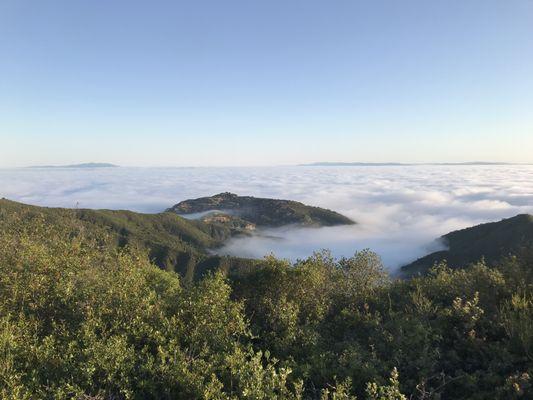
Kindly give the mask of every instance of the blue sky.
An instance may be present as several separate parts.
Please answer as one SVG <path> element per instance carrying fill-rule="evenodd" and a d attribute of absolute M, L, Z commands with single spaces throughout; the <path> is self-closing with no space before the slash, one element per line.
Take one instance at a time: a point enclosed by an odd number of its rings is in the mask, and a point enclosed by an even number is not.
<path fill-rule="evenodd" d="M 368 1 L 131 1 L 45 1 L 4 0 L 0 1 L 0 167 L 97 161 L 133 165 L 270 165 L 322 161 L 393 161 L 416 162 L 481 160 L 533 162 L 533 0 Z"/>

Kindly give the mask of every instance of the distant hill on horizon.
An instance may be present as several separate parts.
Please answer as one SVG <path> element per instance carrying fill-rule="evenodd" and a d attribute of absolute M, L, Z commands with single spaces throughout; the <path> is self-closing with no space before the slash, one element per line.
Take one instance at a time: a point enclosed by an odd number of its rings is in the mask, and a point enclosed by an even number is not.
<path fill-rule="evenodd" d="M 47 165 L 33 166 L 27 167 L 32 169 L 47 168 L 53 169 L 54 168 L 65 168 L 72 169 L 95 168 L 118 168 L 119 166 L 114 164 L 108 163 L 79 163 L 81 164 L 59 165 Z"/>
<path fill-rule="evenodd" d="M 499 162 L 480 161 L 473 161 L 469 162 L 446 162 L 424 163 L 410 163 L 388 162 L 317 162 L 304 164 L 300 164 L 297 166 L 415 166 L 434 165 L 451 166 L 455 165 L 460 166 L 473 166 L 477 165 L 481 166 L 486 165 L 531 165 L 526 163 L 523 164 L 519 163 Z"/>

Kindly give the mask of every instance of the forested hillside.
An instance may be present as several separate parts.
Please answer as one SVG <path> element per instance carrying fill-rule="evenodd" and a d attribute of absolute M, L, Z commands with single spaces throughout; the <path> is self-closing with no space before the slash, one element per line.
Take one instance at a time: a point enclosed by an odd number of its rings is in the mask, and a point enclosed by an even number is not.
<path fill-rule="evenodd" d="M 489 266 L 497 264 L 501 259 L 510 255 L 525 257 L 533 252 L 533 216 L 525 213 L 496 222 L 486 223 L 452 232 L 442 236 L 439 240 L 448 248 L 429 254 L 401 268 L 404 276 L 427 273 L 436 263 L 446 261 L 451 268 L 462 268 L 483 259 Z"/>
<path fill-rule="evenodd" d="M 244 268 L 249 265 L 254 265 L 257 261 L 209 255 L 207 250 L 219 246 L 233 234 L 231 228 L 220 224 L 210 224 L 195 220 L 189 220 L 169 212 L 154 214 L 144 214 L 123 210 L 103 210 L 52 208 L 30 206 L 0 198 L 0 219 L 8 219 L 18 215 L 27 221 L 41 220 L 49 226 L 62 226 L 74 232 L 79 232 L 88 237 L 116 248 L 130 247 L 146 253 L 151 261 L 163 269 L 178 272 L 185 280 L 190 281 L 201 276 L 207 271 L 221 269 L 226 270 Z"/>
<path fill-rule="evenodd" d="M 0 397 L 4 399 L 357 399 L 509 399 L 530 398 L 533 367 L 533 269 L 527 258 L 506 258 L 490 268 L 480 263 L 465 269 L 452 270 L 441 264 L 425 276 L 407 280 L 391 280 L 385 272 L 378 256 L 368 250 L 338 261 L 323 252 L 294 264 L 271 257 L 239 274 L 207 273 L 200 279 L 187 281 L 172 271 L 164 271 L 150 261 L 150 248 L 136 245 L 148 228 L 163 232 L 176 228 L 163 215 L 154 218 L 148 227 L 127 213 L 73 211 L 75 219 L 56 212 L 37 212 L 5 203 L 0 220 Z M 200 249 L 211 240 L 201 227 L 185 221 L 180 232 L 195 238 L 186 250 Z M 124 238 L 136 238 L 120 246 L 116 242 Z M 159 241 L 171 240 L 162 233 Z"/>

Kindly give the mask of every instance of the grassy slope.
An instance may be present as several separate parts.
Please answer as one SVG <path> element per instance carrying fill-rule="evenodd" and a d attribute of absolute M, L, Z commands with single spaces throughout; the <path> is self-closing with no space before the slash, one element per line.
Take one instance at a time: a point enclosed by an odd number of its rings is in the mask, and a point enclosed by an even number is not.
<path fill-rule="evenodd" d="M 442 237 L 444 243 L 448 245 L 448 250 L 439 251 L 430 254 L 402 267 L 402 272 L 406 275 L 412 275 L 426 272 L 436 263 L 446 260 L 449 266 L 454 268 L 476 262 L 483 258 L 490 265 L 496 263 L 502 258 L 511 254 L 520 255 L 533 250 L 533 216 L 522 214 L 498 222 L 488 223 L 452 232 Z"/>
<path fill-rule="evenodd" d="M 27 218 L 42 217 L 47 223 L 61 225 L 70 227 L 73 232 L 82 229 L 91 236 L 98 238 L 106 237 L 106 242 L 121 247 L 128 245 L 142 249 L 147 251 L 151 259 L 160 267 L 167 270 L 173 270 L 190 280 L 210 269 L 221 268 L 228 270 L 238 267 L 243 268 L 255 263 L 253 261 L 208 255 L 207 249 L 218 246 L 230 234 L 223 227 L 213 226 L 197 221 L 187 220 L 173 213 L 145 214 L 122 210 L 101 210 L 50 208 L 31 206 L 7 200 L 0 199 L 0 218 L 6 214 L 18 213 L 23 215 Z"/>

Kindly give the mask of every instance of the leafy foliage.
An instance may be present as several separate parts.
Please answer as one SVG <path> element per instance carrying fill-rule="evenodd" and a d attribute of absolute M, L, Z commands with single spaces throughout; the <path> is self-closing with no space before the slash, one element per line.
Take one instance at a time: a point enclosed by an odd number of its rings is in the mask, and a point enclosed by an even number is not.
<path fill-rule="evenodd" d="M 393 280 L 386 274 L 378 256 L 367 250 L 338 261 L 325 251 L 293 264 L 270 256 L 259 264 L 243 264 L 240 274 L 206 271 L 202 279 L 188 281 L 172 271 L 166 271 L 153 264 L 149 249 L 132 241 L 117 247 L 115 229 L 106 229 L 105 224 L 89 224 L 69 216 L 20 210 L 0 213 L 0 399 L 319 399 L 323 400 L 484 399 L 532 398 L 533 348 L 533 285 L 530 258 L 509 257 L 490 268 L 481 262 L 464 269 L 451 269 L 441 263 L 426 275 L 407 280 Z"/>
<path fill-rule="evenodd" d="M 14 399 L 118 398 L 220 399 L 290 397 L 295 391 L 287 386 L 288 369 L 275 369 L 275 362 L 246 345 L 249 334 L 241 302 L 230 300 L 231 290 L 221 273 L 210 275 L 195 285 L 182 287 L 178 275 L 163 271 L 151 264 L 145 256 L 132 250 L 121 251 L 100 245 L 80 235 L 74 236 L 63 228 L 32 220 L 29 224 L 19 218 L 3 223 L 0 238 L 0 388 L 1 397 Z"/>

